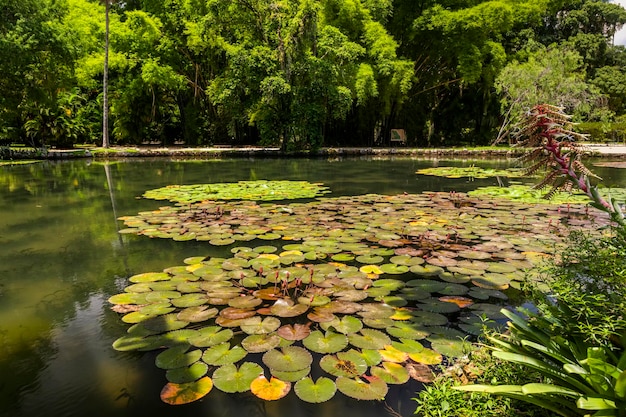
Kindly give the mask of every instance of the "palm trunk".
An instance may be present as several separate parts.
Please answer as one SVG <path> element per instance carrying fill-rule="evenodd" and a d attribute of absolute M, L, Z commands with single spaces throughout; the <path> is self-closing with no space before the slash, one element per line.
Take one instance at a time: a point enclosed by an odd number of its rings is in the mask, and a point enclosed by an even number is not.
<path fill-rule="evenodd" d="M 105 37 L 104 60 L 103 90 L 103 142 L 102 146 L 105 148 L 109 148 L 108 119 L 108 68 L 109 46 L 109 14 L 110 4 L 109 0 L 105 0 Z"/>

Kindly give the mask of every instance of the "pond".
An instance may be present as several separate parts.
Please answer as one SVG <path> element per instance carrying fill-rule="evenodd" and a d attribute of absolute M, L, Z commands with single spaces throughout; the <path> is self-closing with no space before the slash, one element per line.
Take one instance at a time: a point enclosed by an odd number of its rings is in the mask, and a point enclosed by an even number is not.
<path fill-rule="evenodd" d="M 340 395 L 321 405 L 305 404 L 291 394 L 278 401 L 264 402 L 247 393 L 230 395 L 214 390 L 201 401 L 182 406 L 169 406 L 160 401 L 159 393 L 166 382 L 164 371 L 154 366 L 156 353 L 118 352 L 111 347 L 113 342 L 125 333 L 128 327 L 107 301 L 113 295 L 122 292 L 131 276 L 145 272 L 160 271 L 195 256 L 223 256 L 225 250 L 199 241 L 179 242 L 118 233 L 124 226 L 118 218 L 161 207 L 165 202 L 139 198 L 145 191 L 173 184 L 219 183 L 246 180 L 299 180 L 325 184 L 332 192 L 329 197 L 361 195 L 372 193 L 387 195 L 414 194 L 426 191 L 464 192 L 480 187 L 498 185 L 498 179 L 448 179 L 414 174 L 419 169 L 441 165 L 507 167 L 512 161 L 454 161 L 415 159 L 346 159 L 332 160 L 284 159 L 230 159 L 203 161 L 136 160 L 105 163 L 85 160 L 41 163 L 0 167 L 0 416 L 132 416 L 143 415 L 184 416 L 194 415 L 213 416 L 249 415 L 290 416 L 320 415 L 377 416 L 395 412 L 409 416 L 414 408 L 411 398 L 419 387 L 418 382 L 393 391 L 385 403 L 359 402 Z M 610 186 L 626 186 L 626 177 L 620 170 L 604 168 L 596 170 Z"/>

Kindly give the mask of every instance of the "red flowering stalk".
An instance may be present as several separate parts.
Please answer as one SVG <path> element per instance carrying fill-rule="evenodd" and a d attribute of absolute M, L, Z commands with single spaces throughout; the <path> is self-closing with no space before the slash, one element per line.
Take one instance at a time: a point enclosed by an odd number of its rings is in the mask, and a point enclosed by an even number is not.
<path fill-rule="evenodd" d="M 591 205 L 609 214 L 612 220 L 626 228 L 626 222 L 621 208 L 617 202 L 605 200 L 599 193 L 598 187 L 590 185 L 590 177 L 599 178 L 590 171 L 581 161 L 581 157 L 587 149 L 578 142 L 586 136 L 571 130 L 570 116 L 564 113 L 562 108 L 546 104 L 542 104 L 532 108 L 520 123 L 515 137 L 519 146 L 530 148 L 529 152 L 521 158 L 525 161 L 532 161 L 532 165 L 525 170 L 528 176 L 542 170 L 546 170 L 546 176 L 534 187 L 541 190 L 548 186 L 552 187 L 545 197 L 549 198 L 559 191 L 571 191 L 574 187 L 585 193 L 591 200 Z"/>

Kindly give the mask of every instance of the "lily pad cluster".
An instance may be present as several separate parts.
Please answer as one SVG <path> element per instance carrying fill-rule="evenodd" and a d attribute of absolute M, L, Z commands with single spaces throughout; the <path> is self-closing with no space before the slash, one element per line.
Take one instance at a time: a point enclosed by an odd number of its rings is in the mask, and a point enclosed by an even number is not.
<path fill-rule="evenodd" d="M 166 349 L 157 356 L 157 366 L 165 369 L 169 382 L 160 395 L 165 402 L 177 404 L 193 401 L 206 395 L 214 387 L 225 392 L 250 391 L 260 398 L 273 401 L 292 391 L 305 402 L 323 402 L 333 397 L 337 390 L 350 397 L 368 401 L 385 398 L 389 384 L 403 384 L 411 378 L 427 381 L 430 377 L 429 365 L 466 353 L 465 337 L 481 333 L 485 318 L 498 320 L 508 287 L 519 288 L 526 269 L 551 253 L 571 227 L 606 224 L 609 219 L 588 215 L 583 205 L 521 204 L 512 201 L 457 193 L 426 193 L 394 196 L 372 195 L 320 199 L 306 203 L 281 204 L 246 201 L 204 201 L 200 203 L 182 203 L 122 218 L 127 227 L 121 233 L 173 239 L 205 241 L 213 245 L 230 245 L 231 258 L 188 258 L 183 265 L 131 277 L 129 287 L 109 300 L 131 327 L 113 346 L 120 351 Z"/>
<path fill-rule="evenodd" d="M 304 181 L 274 181 L 258 180 L 256 181 L 240 181 L 236 183 L 223 183 L 180 185 L 172 185 L 147 191 L 143 195 L 146 199 L 167 200 L 182 203 L 194 203 L 209 200 L 252 200 L 273 201 L 311 198 L 323 195 L 331 191 L 321 184 Z"/>
<path fill-rule="evenodd" d="M 545 190 L 539 190 L 527 185 L 516 184 L 506 187 L 493 186 L 489 187 L 480 187 L 469 192 L 468 195 L 478 197 L 493 197 L 502 198 L 518 202 L 531 204 L 544 203 L 559 205 L 566 204 L 584 204 L 589 202 L 589 197 L 580 192 L 564 193 L 557 193 L 549 199 L 545 199 Z M 599 191 L 604 198 L 613 198 L 619 201 L 626 201 L 626 189 L 622 188 L 603 188 Z"/>
<path fill-rule="evenodd" d="M 488 196 L 472 196 L 461 193 L 425 193 L 388 196 L 376 195 L 330 198 L 304 203 L 281 204 L 244 201 L 211 201 L 188 205 L 167 206 L 154 210 L 120 218 L 127 227 L 120 232 L 168 239 L 206 241 L 213 245 L 230 245 L 247 241 L 298 241 L 305 245 L 300 249 L 308 260 L 323 259 L 335 254 L 340 262 L 355 256 L 368 255 L 362 250 L 374 246 L 400 250 L 413 257 L 431 258 L 432 252 L 445 263 L 448 256 L 440 250 L 451 252 L 474 251 L 477 259 L 494 257 L 490 251 L 504 251 L 495 257 L 507 258 L 511 252 L 550 252 L 568 233 L 568 226 L 607 225 L 608 219 L 597 214 L 589 215 L 589 208 L 583 205 L 559 205 L 544 201 L 531 205 Z M 480 253 L 484 247 L 491 248 L 485 253 Z M 354 244 L 353 251 L 348 244 Z"/>
<path fill-rule="evenodd" d="M 405 273 L 395 275 L 410 279 L 383 278 L 365 265 L 360 268 L 340 263 L 293 263 L 289 257 L 303 256 L 302 252 L 291 250 L 275 254 L 279 249 L 266 246 L 253 249 L 244 247 L 233 248 L 233 258 L 188 258 L 185 265 L 170 267 L 161 272 L 145 273 L 133 276 L 125 292 L 109 298 L 116 311 L 124 314 L 122 320 L 132 325 L 127 334 L 114 342 L 113 347 L 119 351 L 164 349 L 156 358 L 156 365 L 165 370 L 169 382 L 162 391 L 162 400 L 174 404 L 185 403 L 203 397 L 214 387 L 228 393 L 250 391 L 259 398 L 273 400 L 281 398 L 293 388 L 298 398 L 308 402 L 322 402 L 332 398 L 337 390 L 348 396 L 363 400 L 376 400 L 385 398 L 389 384 L 404 384 L 412 377 L 424 381 L 431 377 L 427 366 L 440 363 L 444 355 L 452 358 L 467 353 L 466 333 L 451 326 L 445 313 L 456 313 L 467 326 L 475 326 L 483 315 L 492 315 L 495 310 L 484 306 L 485 300 L 506 300 L 506 295 L 499 291 L 430 279 L 434 271 L 409 272 L 408 256 L 392 255 L 388 265 L 407 268 Z M 324 375 L 313 379 L 314 369 Z"/>
<path fill-rule="evenodd" d="M 522 178 L 527 177 L 524 169 L 507 169 L 485 168 L 475 166 L 465 167 L 455 167 L 444 166 L 440 167 L 436 167 L 424 168 L 416 171 L 416 174 L 427 175 L 449 178 L 463 178 L 465 177 L 477 179 L 496 177 L 515 178 Z"/>

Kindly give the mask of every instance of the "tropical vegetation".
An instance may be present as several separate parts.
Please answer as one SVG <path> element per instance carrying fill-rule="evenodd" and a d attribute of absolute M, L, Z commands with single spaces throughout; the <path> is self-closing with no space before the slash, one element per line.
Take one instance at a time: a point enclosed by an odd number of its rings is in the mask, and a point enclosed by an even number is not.
<path fill-rule="evenodd" d="M 626 112 L 623 84 L 626 50 L 611 43 L 615 33 L 626 21 L 626 11 L 617 4 L 594 0 L 511 0 L 469 1 L 338 0 L 241 0 L 226 2 L 211 0 L 114 0 L 1 0 L 0 31 L 0 139 L 4 144 L 13 142 L 64 147 L 79 143 L 102 143 L 103 107 L 109 109 L 111 144 L 183 143 L 189 146 L 215 144 L 269 144 L 291 150 L 337 145 L 389 145 L 390 129 L 405 128 L 411 145 L 428 146 L 489 143 L 499 133 L 504 135 L 518 109 L 544 101 L 559 104 L 581 120 L 602 123 L 609 132 L 610 124 Z M 105 71 L 105 33 L 109 38 Z M 109 94 L 103 95 L 105 72 Z"/>

